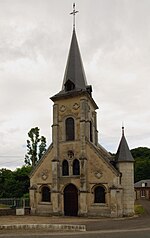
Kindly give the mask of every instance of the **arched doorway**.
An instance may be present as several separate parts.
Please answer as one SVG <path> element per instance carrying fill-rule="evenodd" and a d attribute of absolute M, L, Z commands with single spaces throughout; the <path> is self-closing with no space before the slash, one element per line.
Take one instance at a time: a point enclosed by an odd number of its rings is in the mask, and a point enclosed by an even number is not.
<path fill-rule="evenodd" d="M 66 186 L 64 190 L 64 215 L 67 216 L 77 216 L 78 214 L 78 191 L 74 184 L 70 184 Z"/>

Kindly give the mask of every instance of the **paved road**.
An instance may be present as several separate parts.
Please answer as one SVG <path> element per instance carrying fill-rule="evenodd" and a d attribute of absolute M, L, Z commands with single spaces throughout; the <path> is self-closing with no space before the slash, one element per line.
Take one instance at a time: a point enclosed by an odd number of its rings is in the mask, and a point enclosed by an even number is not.
<path fill-rule="evenodd" d="M 23 231 L 12 231 L 14 232 L 8 231 L 10 232 L 6 231 L 5 232 L 4 234 L 0 233 L 0 237 L 7 238 L 13 237 L 28 238 L 47 238 L 51 237 L 64 238 L 70 238 L 68 237 L 76 238 L 80 237 L 87 238 L 92 238 L 90 237 L 97 238 L 131 238 L 150 238 L 150 201 L 144 201 L 144 200 L 139 202 L 145 207 L 146 211 L 145 214 L 140 217 L 133 218 L 129 219 L 89 219 L 70 219 L 66 218 L 63 220 L 62 219 L 57 221 L 59 223 L 63 221 L 63 224 L 64 223 L 81 224 L 85 224 L 87 228 L 87 232 L 73 233 L 58 233 L 60 234 L 44 232 L 40 231 L 35 233 L 30 234 L 28 230 L 28 234 L 27 231 L 23 233 Z M 28 217 L 28 219 L 34 219 L 32 217 Z M 56 223 L 56 219 L 52 222 Z M 23 217 L 23 219 L 26 218 L 26 217 Z M 14 218 L 17 219 L 17 217 Z M 48 218 L 45 219 L 48 220 Z M 9 218 L 8 216 L 7 219 Z"/>
<path fill-rule="evenodd" d="M 115 238 L 150 238 L 150 228 L 148 229 L 144 229 L 128 230 L 124 231 L 126 230 L 119 231 L 121 230 L 115 231 L 114 230 L 108 231 L 98 231 L 86 232 L 74 233 L 56 234 L 58 233 L 44 234 L 25 234 L 27 235 L 19 234 L 8 234 L 10 235 L 1 234 L 0 237 L 7 238 L 14 238 L 12 237 L 21 238 L 52 238 L 50 237 L 59 238 L 70 238 L 68 237 L 77 238 Z"/>

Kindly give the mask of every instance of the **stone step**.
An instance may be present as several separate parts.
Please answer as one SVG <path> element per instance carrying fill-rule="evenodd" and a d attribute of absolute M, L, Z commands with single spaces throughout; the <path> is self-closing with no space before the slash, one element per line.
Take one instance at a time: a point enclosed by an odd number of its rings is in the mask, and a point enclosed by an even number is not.
<path fill-rule="evenodd" d="M 38 230 L 42 229 L 46 230 L 45 229 L 53 231 L 86 231 L 86 226 L 84 225 L 80 225 L 64 224 L 14 224 L 12 225 L 0 225 L 0 230 Z"/>

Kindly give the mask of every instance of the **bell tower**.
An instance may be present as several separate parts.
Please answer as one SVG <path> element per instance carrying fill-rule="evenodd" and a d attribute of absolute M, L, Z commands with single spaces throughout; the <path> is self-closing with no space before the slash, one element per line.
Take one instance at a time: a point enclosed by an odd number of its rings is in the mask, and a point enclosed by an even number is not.
<path fill-rule="evenodd" d="M 73 161 L 68 155 L 72 153 L 74 159 L 76 159 L 79 161 L 80 169 L 80 176 L 78 176 L 78 182 L 80 185 L 80 198 L 85 201 L 85 206 L 84 211 L 79 211 L 79 213 L 86 213 L 86 196 L 81 194 L 87 192 L 87 184 L 86 180 L 87 168 L 87 162 L 86 141 L 89 141 L 97 146 L 98 142 L 97 119 L 96 110 L 98 107 L 92 97 L 92 86 L 87 84 L 87 82 L 81 57 L 77 39 L 76 34 L 75 27 L 73 27 L 73 31 L 72 36 L 66 67 L 61 91 L 52 97 L 50 99 L 54 102 L 53 109 L 53 115 L 52 136 L 54 152 L 54 158 L 52 162 L 53 174 L 53 190 L 55 193 L 55 201 L 59 201 L 59 191 L 61 186 L 60 179 L 63 175 L 63 171 L 64 161 L 68 160 L 68 169 L 70 177 L 74 176 L 72 166 Z M 59 206 L 57 203 L 56 205 L 57 209 Z"/>
<path fill-rule="evenodd" d="M 57 122 L 63 113 L 67 117 L 72 114 L 77 115 L 77 112 L 80 111 L 80 115 L 78 115 L 78 120 L 80 116 L 80 124 L 82 125 L 79 131 L 79 127 L 77 132 L 75 129 L 74 139 L 77 140 L 83 138 L 82 130 L 84 130 L 84 135 L 86 139 L 92 142 L 97 145 L 97 133 L 96 110 L 98 108 L 95 102 L 92 97 L 92 86 L 87 84 L 86 78 L 79 49 L 75 29 L 73 31 L 71 43 L 65 72 L 61 91 L 52 97 L 50 99 L 54 102 L 53 113 L 53 144 L 57 143 L 61 141 L 68 140 L 67 137 L 69 135 L 65 135 L 64 131 L 62 131 L 63 135 L 60 135 L 57 128 L 61 125 Z M 68 112 L 68 103 L 70 104 L 71 101 L 73 103 L 72 107 Z M 57 136 L 57 141 L 56 139 Z"/>

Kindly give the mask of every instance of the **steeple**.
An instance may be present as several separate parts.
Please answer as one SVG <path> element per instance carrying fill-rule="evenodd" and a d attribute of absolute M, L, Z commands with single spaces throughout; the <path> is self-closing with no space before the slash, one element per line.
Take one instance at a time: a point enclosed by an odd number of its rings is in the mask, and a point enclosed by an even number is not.
<path fill-rule="evenodd" d="M 75 10 L 75 4 L 73 4 L 73 12 L 69 13 L 73 15 L 73 30 L 70 48 L 65 71 L 63 81 L 62 87 L 61 91 L 51 98 L 53 100 L 54 100 L 59 97 L 66 96 L 71 96 L 78 93 L 86 92 L 92 97 L 91 92 L 92 94 L 92 86 L 87 84 L 86 78 L 82 61 L 78 44 L 75 28 L 75 15 L 78 11 Z"/>
<path fill-rule="evenodd" d="M 124 126 L 122 126 L 122 137 L 117 151 L 116 156 L 116 162 L 134 162 L 134 160 L 128 146 L 124 133 Z"/>
<path fill-rule="evenodd" d="M 77 40 L 75 29 L 73 29 L 72 39 L 67 62 L 62 88 L 62 90 L 63 90 L 67 91 L 67 87 L 66 85 L 68 82 L 69 81 L 73 83 L 74 84 L 74 88 L 72 89 L 79 90 L 85 90 L 87 85 L 86 77 L 85 74 L 83 66 L 81 57 Z"/>
<path fill-rule="evenodd" d="M 78 44 L 75 29 L 75 15 L 79 12 L 75 10 L 75 2 L 73 5 L 73 10 L 70 14 L 74 15 L 73 16 L 73 31 L 71 43 L 68 58 L 66 68 L 63 81 L 62 90 L 68 91 L 75 90 L 85 90 L 87 85 L 86 77 L 85 74 L 82 61 Z"/>

